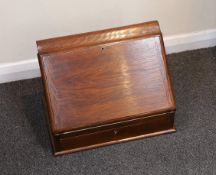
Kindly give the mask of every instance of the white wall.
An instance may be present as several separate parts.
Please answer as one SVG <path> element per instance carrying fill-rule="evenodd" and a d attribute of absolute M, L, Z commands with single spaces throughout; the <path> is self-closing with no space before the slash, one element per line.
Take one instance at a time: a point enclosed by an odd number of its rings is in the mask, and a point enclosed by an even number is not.
<path fill-rule="evenodd" d="M 36 57 L 36 47 L 35 42 L 36 40 L 65 35 L 102 29 L 153 20 L 157 20 L 160 22 L 162 31 L 166 37 L 167 36 L 198 31 L 204 31 L 210 29 L 216 29 L 216 0 L 60 0 L 0 0 L 0 63 L 7 63 L 30 59 Z"/>

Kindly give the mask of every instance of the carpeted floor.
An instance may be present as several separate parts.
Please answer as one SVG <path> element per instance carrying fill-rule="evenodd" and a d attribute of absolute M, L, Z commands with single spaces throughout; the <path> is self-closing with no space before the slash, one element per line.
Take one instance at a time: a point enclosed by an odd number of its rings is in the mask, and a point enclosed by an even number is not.
<path fill-rule="evenodd" d="M 29 175 L 33 174 L 38 175 L 56 175 L 83 174 L 87 175 L 96 174 L 127 175 L 125 174 L 164 175 L 216 175 L 216 47 L 214 48 L 204 49 L 169 55 L 169 63 L 174 84 L 177 100 L 176 126 L 177 132 L 173 134 L 150 138 L 102 148 L 68 155 L 60 157 L 53 157 L 52 153 L 45 121 L 45 110 L 42 104 L 42 96 L 43 94 L 41 80 L 37 79 L 27 80 L 4 84 L 0 84 L 0 174 L 5 175 Z"/>

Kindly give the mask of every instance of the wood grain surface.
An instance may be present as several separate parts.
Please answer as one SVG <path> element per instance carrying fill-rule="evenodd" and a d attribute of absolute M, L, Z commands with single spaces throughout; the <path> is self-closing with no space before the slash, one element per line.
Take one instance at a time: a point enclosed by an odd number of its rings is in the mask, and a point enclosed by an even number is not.
<path fill-rule="evenodd" d="M 67 36 L 48 39 L 37 41 L 38 50 L 39 54 L 51 53 L 56 52 L 68 50 L 75 48 L 81 47 L 92 46 L 101 44 L 114 42 L 126 40 L 141 37 L 147 37 L 152 35 L 161 34 L 160 30 L 159 25 L 157 21 L 151 21 L 153 22 L 149 22 L 132 25 L 128 26 L 102 30 L 101 31 L 91 32 L 80 34 Z"/>
<path fill-rule="evenodd" d="M 45 92 L 49 115 L 49 122 L 52 140 L 55 150 L 62 153 L 70 151 L 87 149 L 125 140 L 129 140 L 157 134 L 174 131 L 174 113 L 176 108 L 175 99 L 173 93 L 171 80 L 166 60 L 166 55 L 159 26 L 157 21 L 94 32 L 38 41 L 38 54 Z M 117 132 L 120 127 L 121 135 L 109 138 L 109 134 Z M 142 118 L 142 122 L 131 125 L 126 121 L 137 121 Z M 109 130 L 105 128 L 112 126 Z M 128 127 L 124 126 L 125 121 Z M 168 115 L 171 111 L 173 115 Z M 153 116 L 149 121 L 149 116 Z M 86 142 L 90 139 L 92 142 Z"/>

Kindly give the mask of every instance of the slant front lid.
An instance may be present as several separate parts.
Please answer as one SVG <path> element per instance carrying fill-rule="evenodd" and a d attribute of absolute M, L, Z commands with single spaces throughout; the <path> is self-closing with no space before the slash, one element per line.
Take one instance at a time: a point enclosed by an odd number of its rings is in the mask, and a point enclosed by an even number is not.
<path fill-rule="evenodd" d="M 163 46 L 161 42 L 161 35 L 134 38 L 129 40 L 118 41 L 66 50 L 64 51 L 41 54 L 39 58 L 43 76 L 50 114 L 52 131 L 56 133 L 74 130 L 122 121 L 135 118 L 175 110 L 175 104 L 170 83 Z"/>

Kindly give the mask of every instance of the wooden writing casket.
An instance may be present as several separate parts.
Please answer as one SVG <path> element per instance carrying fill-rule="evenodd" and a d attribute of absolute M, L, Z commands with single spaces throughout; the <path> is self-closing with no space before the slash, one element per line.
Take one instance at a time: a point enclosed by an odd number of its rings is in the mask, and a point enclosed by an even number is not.
<path fill-rule="evenodd" d="M 174 115 L 176 107 L 169 72 L 167 66 L 166 56 L 162 36 L 158 22 L 154 21 L 145 23 L 93 32 L 49 39 L 45 40 L 37 41 L 38 51 L 38 55 L 44 87 L 47 106 L 49 114 L 48 120 L 51 139 L 55 155 L 59 155 L 98 147 L 161 134 L 174 132 Z"/>

